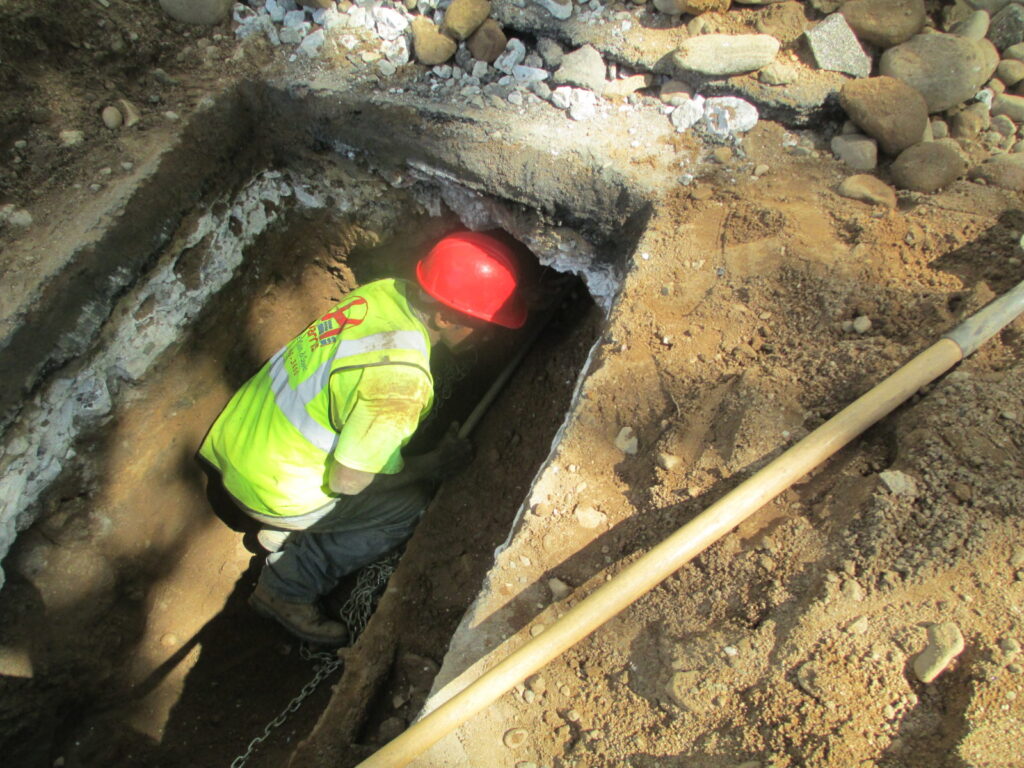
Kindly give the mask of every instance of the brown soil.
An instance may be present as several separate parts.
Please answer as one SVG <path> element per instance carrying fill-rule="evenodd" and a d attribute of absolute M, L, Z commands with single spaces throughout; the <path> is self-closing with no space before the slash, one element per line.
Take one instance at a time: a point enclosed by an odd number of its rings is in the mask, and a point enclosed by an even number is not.
<path fill-rule="evenodd" d="M 441 491 L 436 514 L 425 519 L 381 605 L 387 620 L 346 656 L 346 671 L 333 702 L 326 684 L 257 753 L 250 765 L 281 766 L 306 738 L 292 765 L 350 764 L 405 728 L 423 702 L 456 625 L 473 598 L 555 434 L 592 338 L 602 343 L 565 439 L 474 610 L 489 646 L 520 642 L 765 463 L 986 301 L 1024 279 L 1019 242 L 1024 226 L 1019 196 L 964 181 L 935 196 L 904 195 L 896 211 L 882 211 L 833 194 L 844 172 L 830 157 L 785 155 L 780 126 L 761 122 L 733 161 L 658 199 L 615 311 L 604 328 L 585 300 L 566 308 L 479 432 L 476 461 Z M 793 766 L 1017 766 L 1024 729 L 1024 675 L 1010 639 L 1024 645 L 1024 520 L 1024 324 L 1019 320 L 974 356 L 743 524 L 739 529 L 542 672 L 543 682 L 509 693 L 421 765 L 789 767 Z M 259 560 L 218 498 L 209 499 L 193 453 L 210 422 L 236 386 L 267 356 L 353 280 L 347 258 L 373 242 L 324 234 L 335 223 L 312 220 L 257 248 L 268 268 L 243 275 L 229 290 L 252 301 L 222 306 L 134 393 L 107 432 L 77 448 L 94 458 L 95 476 L 63 476 L 39 523 L 23 534 L 11 555 L 0 610 L 5 670 L 13 647 L 24 657 L 21 673 L 0 676 L 0 743 L 11 766 L 227 765 L 313 676 L 293 640 L 245 607 Z M 0 150 L 13 160 L 0 168 L 0 203 L 14 202 L 46 220 L 83 204 L 105 168 L 143 159 L 162 145 L 167 118 L 276 61 L 258 44 L 239 60 L 228 29 L 200 33 L 165 19 L 154 2 L 62 3 L 37 0 L 0 6 Z M 910 668 L 932 622 L 955 621 L 967 648 L 933 684 L 921 684 Z M 142 129 L 117 135 L 101 127 L 99 109 L 122 96 L 144 110 Z M 913 493 L 894 494 L 878 477 L 886 469 L 913 479 Z M 624 425 L 636 430 L 640 451 L 626 456 L 612 445 Z M 575 509 L 594 506 L 607 520 L 595 530 L 576 524 Z M 509 750 L 501 738 L 512 726 L 528 729 L 525 745 Z M 83 129 L 81 146 L 61 148 L 58 133 Z M 548 590 L 555 576 L 574 591 L 559 601 Z M 398 249 L 433 232 L 426 227 L 384 248 Z M 843 327 L 861 314 L 872 320 L 863 335 Z M 634 153 L 622 149 L 621 167 L 643 173 Z M 755 182 L 749 170 L 761 162 L 772 171 Z M 658 463 L 660 452 L 681 460 L 669 470 Z"/>

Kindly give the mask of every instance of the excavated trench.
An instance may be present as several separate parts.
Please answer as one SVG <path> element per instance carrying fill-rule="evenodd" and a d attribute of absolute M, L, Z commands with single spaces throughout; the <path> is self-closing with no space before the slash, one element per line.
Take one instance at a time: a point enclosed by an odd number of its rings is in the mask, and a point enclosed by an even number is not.
<path fill-rule="evenodd" d="M 207 108 L 109 215 L 100 234 L 73 249 L 5 321 L 3 466 L 6 582 L 0 598 L 0 719 L 4 753 L 17 765 L 229 765 L 311 679 L 314 667 L 284 630 L 251 614 L 245 603 L 262 560 L 251 526 L 204 476 L 193 455 L 207 428 L 232 392 L 272 353 L 349 289 L 386 274 L 409 277 L 416 258 L 438 237 L 458 227 L 503 228 L 532 251 L 537 302 L 551 308 L 545 329 L 474 435 L 476 455 L 467 470 L 444 484 L 403 555 L 372 619 L 355 646 L 345 651 L 339 686 L 322 685 L 253 753 L 248 765 L 283 765 L 326 708 L 332 721 L 332 744 L 350 744 L 353 759 L 396 734 L 416 715 L 427 696 L 450 639 L 559 436 L 645 217 L 643 195 L 579 154 L 552 163 L 548 146 L 488 142 L 493 128 L 433 108 L 347 100 L 342 93 L 247 86 Z M 435 354 L 440 403 L 418 440 L 419 448 L 469 411 L 523 339 L 509 332 L 470 360 Z"/>

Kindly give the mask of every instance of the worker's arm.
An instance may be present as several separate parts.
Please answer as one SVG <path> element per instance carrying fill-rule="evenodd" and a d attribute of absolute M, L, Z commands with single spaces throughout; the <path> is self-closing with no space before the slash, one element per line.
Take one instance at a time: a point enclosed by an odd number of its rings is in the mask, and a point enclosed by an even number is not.
<path fill-rule="evenodd" d="M 404 468 L 396 474 L 381 474 L 363 471 L 346 466 L 332 458 L 330 466 L 329 483 L 332 492 L 343 495 L 356 495 L 368 489 L 378 491 L 389 490 L 425 480 L 439 480 L 460 470 L 467 464 L 472 455 L 472 446 L 468 440 L 458 437 L 454 429 L 448 433 L 435 450 L 425 454 L 406 458 Z"/>

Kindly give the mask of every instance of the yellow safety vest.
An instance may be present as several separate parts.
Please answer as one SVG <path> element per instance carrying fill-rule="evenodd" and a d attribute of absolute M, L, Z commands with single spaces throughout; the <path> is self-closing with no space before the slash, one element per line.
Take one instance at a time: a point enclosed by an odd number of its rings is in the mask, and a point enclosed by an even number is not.
<path fill-rule="evenodd" d="M 430 341 L 427 331 L 411 310 L 405 295 L 411 284 L 401 280 L 388 279 L 372 282 L 354 291 L 281 349 L 235 394 L 215 422 L 200 448 L 200 455 L 221 471 L 225 486 L 234 497 L 253 511 L 286 517 L 308 513 L 329 503 L 334 497 L 328 486 L 329 459 L 337 444 L 341 428 L 354 405 L 362 372 L 366 367 L 383 365 L 412 366 L 426 375 L 430 385 L 420 415 L 421 421 L 433 403 L 433 381 L 429 369 Z M 400 444 L 395 446 L 393 459 L 380 471 L 391 474 L 401 470 Z M 349 393 L 339 413 L 332 413 L 331 389 Z"/>

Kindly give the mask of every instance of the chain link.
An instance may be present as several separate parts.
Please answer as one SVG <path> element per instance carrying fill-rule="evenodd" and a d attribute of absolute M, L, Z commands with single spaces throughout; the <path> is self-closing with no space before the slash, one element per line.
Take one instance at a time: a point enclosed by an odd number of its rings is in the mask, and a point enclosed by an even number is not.
<path fill-rule="evenodd" d="M 348 628 L 352 642 L 362 633 L 371 617 L 377 601 L 397 565 L 399 553 L 393 552 L 382 559 L 363 568 L 360 572 L 352 592 L 339 612 L 340 618 Z M 315 662 L 313 677 L 276 717 L 265 726 L 262 733 L 250 741 L 245 752 L 231 761 L 230 768 L 243 768 L 259 745 L 268 739 L 275 730 L 283 725 L 290 715 L 294 714 L 308 697 L 313 694 L 323 681 L 341 667 L 342 661 L 335 653 L 313 650 L 304 640 L 299 647 L 300 659 Z"/>

